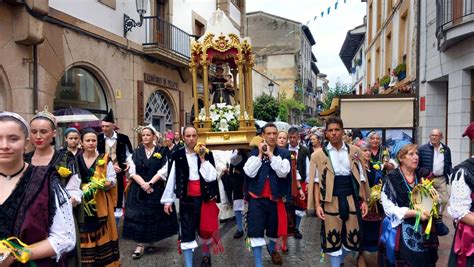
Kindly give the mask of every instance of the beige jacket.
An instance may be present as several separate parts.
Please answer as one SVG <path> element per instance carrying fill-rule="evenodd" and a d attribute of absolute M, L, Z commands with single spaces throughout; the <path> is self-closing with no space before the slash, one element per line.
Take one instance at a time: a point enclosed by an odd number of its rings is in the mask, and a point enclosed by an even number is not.
<path fill-rule="evenodd" d="M 314 180 L 316 172 L 316 167 L 318 172 L 320 181 L 317 185 L 320 190 L 320 201 L 331 202 L 333 193 L 335 175 L 333 167 L 328 157 L 324 152 L 322 148 L 319 148 L 311 155 L 309 179 L 308 198 L 308 210 L 314 210 L 315 206 L 314 185 L 315 185 Z M 362 153 L 360 149 L 353 145 L 349 145 L 349 155 L 348 155 L 352 173 L 359 184 L 359 195 L 360 197 L 364 196 L 363 191 L 363 187 L 361 185 L 359 169 L 359 161 L 364 166 L 362 159 Z M 322 176 L 327 168 L 325 189 L 321 183 Z M 368 182 L 363 184 L 366 188 L 365 192 L 369 192 Z M 367 175 L 364 168 L 364 176 L 367 180 Z M 325 190 L 325 194 L 321 193 Z"/>

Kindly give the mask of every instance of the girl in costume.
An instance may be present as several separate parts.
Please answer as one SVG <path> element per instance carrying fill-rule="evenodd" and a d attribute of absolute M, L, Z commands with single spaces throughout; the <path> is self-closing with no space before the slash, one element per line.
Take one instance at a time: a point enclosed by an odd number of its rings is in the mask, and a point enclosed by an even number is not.
<path fill-rule="evenodd" d="M 76 159 L 72 153 L 66 150 L 56 150 L 54 146 L 57 125 L 55 116 L 49 112 L 46 105 L 43 111 L 37 112 L 30 122 L 30 141 L 35 149 L 25 155 L 25 161 L 30 164 L 36 166 L 46 166 L 51 174 L 56 176 L 66 190 L 70 197 L 70 201 L 73 207 L 76 230 L 76 235 L 80 234 L 79 233 L 77 225 L 83 218 L 81 202 L 82 198 L 82 192 L 80 188 L 81 181 L 77 171 Z M 76 239 L 76 248 L 68 256 L 68 266 L 80 266 L 80 244 L 78 239 Z"/>
<path fill-rule="evenodd" d="M 82 153 L 82 149 L 80 145 L 80 133 L 76 128 L 72 127 L 68 128 L 64 131 L 65 143 L 65 147 L 60 151 L 69 151 L 75 156 Z"/>
<path fill-rule="evenodd" d="M 424 169 L 418 168 L 419 157 L 416 145 L 410 143 L 406 144 L 398 144 L 393 147 L 392 152 L 397 155 L 400 166 L 393 171 L 389 172 L 385 177 L 381 195 L 381 200 L 386 217 L 383 222 L 381 234 L 381 246 L 379 252 L 379 266 L 417 266 L 435 266 L 438 258 L 438 248 L 439 244 L 437 235 L 431 225 L 431 212 L 436 209 L 436 192 L 435 190 L 423 196 L 429 198 L 434 207 L 433 209 L 429 211 L 416 207 L 414 202 L 412 196 L 422 186 L 428 189 L 427 180 L 421 179 L 429 176 L 429 171 Z"/>
<path fill-rule="evenodd" d="M 461 267 L 474 266 L 474 186 L 474 158 L 469 158 L 454 168 L 451 177 L 451 188 L 450 205 L 447 210 L 455 222 L 456 230 L 454 237 L 453 244 L 448 264 L 448 266 L 452 267 L 456 266 Z M 463 137 L 468 136 L 472 142 L 474 139 L 474 122 L 471 122 L 464 132 Z"/>
<path fill-rule="evenodd" d="M 67 266 L 66 253 L 74 249 L 76 236 L 75 235 L 71 203 L 69 202 L 68 195 L 63 189 L 57 176 L 51 174 L 48 166 L 34 166 L 25 162 L 23 156 L 29 132 L 28 125 L 24 119 L 16 113 L 4 111 L 0 113 L 0 241 L 1 254 L 0 261 L 0 266 L 26 266 L 33 260 L 37 266 Z"/>
<path fill-rule="evenodd" d="M 84 223 L 80 224 L 80 236 L 82 257 L 81 260 L 83 266 L 119 266 L 119 249 L 117 229 L 114 214 L 114 209 L 117 199 L 116 174 L 114 170 L 113 165 L 106 154 L 99 155 L 97 151 L 97 134 L 91 127 L 83 130 L 81 138 L 84 148 L 84 153 L 77 158 L 79 171 L 82 178 L 82 188 L 84 195 L 83 199 L 84 205 Z"/>
<path fill-rule="evenodd" d="M 164 206 L 160 202 L 166 184 L 167 172 L 167 159 L 163 154 L 162 150 L 155 146 L 153 142 L 156 132 L 153 126 L 144 126 L 141 132 L 142 143 L 133 153 L 132 157 L 134 165 L 130 166 L 129 172 L 132 179 L 126 203 L 126 209 L 123 232 L 123 238 L 133 240 L 137 242 L 136 248 L 131 258 L 137 259 L 141 257 L 145 250 L 144 244 L 148 242 L 147 252 L 152 252 L 155 248 L 153 243 L 177 234 L 178 226 L 176 214 L 174 207 L 170 216 L 164 213 Z"/>

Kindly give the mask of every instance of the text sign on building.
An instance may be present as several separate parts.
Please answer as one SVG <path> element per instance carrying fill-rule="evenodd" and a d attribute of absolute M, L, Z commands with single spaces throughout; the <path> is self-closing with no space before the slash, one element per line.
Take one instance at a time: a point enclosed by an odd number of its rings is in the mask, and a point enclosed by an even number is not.
<path fill-rule="evenodd" d="M 165 87 L 172 89 L 178 90 L 178 83 L 174 81 L 169 80 L 155 75 L 147 73 L 144 73 L 144 81 L 147 83 L 153 84 Z"/>

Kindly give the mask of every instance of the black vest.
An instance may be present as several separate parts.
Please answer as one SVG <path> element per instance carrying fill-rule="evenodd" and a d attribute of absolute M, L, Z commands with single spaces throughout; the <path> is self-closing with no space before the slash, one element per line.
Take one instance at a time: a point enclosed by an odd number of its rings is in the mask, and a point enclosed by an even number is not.
<path fill-rule="evenodd" d="M 175 164 L 176 179 L 176 184 L 175 191 L 176 197 L 180 199 L 188 197 L 188 193 L 189 169 L 188 161 L 187 160 L 185 147 L 181 147 L 180 149 L 175 152 L 172 156 L 172 160 Z M 215 197 L 218 203 L 220 201 L 218 188 L 218 184 L 217 180 L 210 182 L 206 182 L 199 171 L 198 171 L 199 175 L 201 193 L 201 197 L 203 201 L 208 201 Z M 214 167 L 215 165 L 214 159 L 211 151 L 209 153 L 205 155 L 205 159 L 209 161 Z M 198 169 L 199 170 L 201 163 L 197 154 L 196 153 L 195 158 L 196 162 L 197 160 Z"/>
<path fill-rule="evenodd" d="M 131 155 L 133 151 L 133 149 L 131 143 L 128 136 L 120 133 L 117 133 L 116 155 L 117 160 L 120 167 L 120 168 L 124 169 L 126 166 L 125 167 L 126 159 L 126 154 L 127 148 Z M 98 135 L 98 143 L 97 147 L 99 154 L 103 154 L 105 153 L 106 141 L 103 133 L 102 133 Z"/>
<path fill-rule="evenodd" d="M 297 168 L 299 173 L 301 177 L 303 182 L 306 181 L 306 159 L 310 160 L 310 154 L 308 148 L 305 147 L 300 145 L 300 147 L 298 151 L 297 162 Z"/>

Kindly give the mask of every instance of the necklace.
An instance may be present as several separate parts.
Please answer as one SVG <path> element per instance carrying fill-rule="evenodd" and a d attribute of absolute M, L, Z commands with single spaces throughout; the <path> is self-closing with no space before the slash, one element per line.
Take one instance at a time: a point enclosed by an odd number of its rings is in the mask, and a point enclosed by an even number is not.
<path fill-rule="evenodd" d="M 8 175 L 1 172 L 0 171 L 0 176 L 3 176 L 4 177 L 9 181 L 13 178 L 19 174 L 25 169 L 26 163 L 24 163 L 21 169 L 13 174 L 12 175 Z"/>
<path fill-rule="evenodd" d="M 412 187 L 410 187 L 408 182 L 407 181 L 407 180 L 401 168 L 399 168 L 400 174 L 402 175 L 404 183 L 410 194 L 411 194 L 412 190 Z M 411 184 L 415 183 L 415 187 L 418 183 L 417 178 L 415 173 L 414 178 L 414 179 L 413 183 L 409 183 Z"/>
<path fill-rule="evenodd" d="M 145 148 L 145 152 L 148 159 L 151 155 L 152 155 L 154 151 L 154 147 L 153 146 L 150 150 L 145 147 L 143 148 Z"/>

